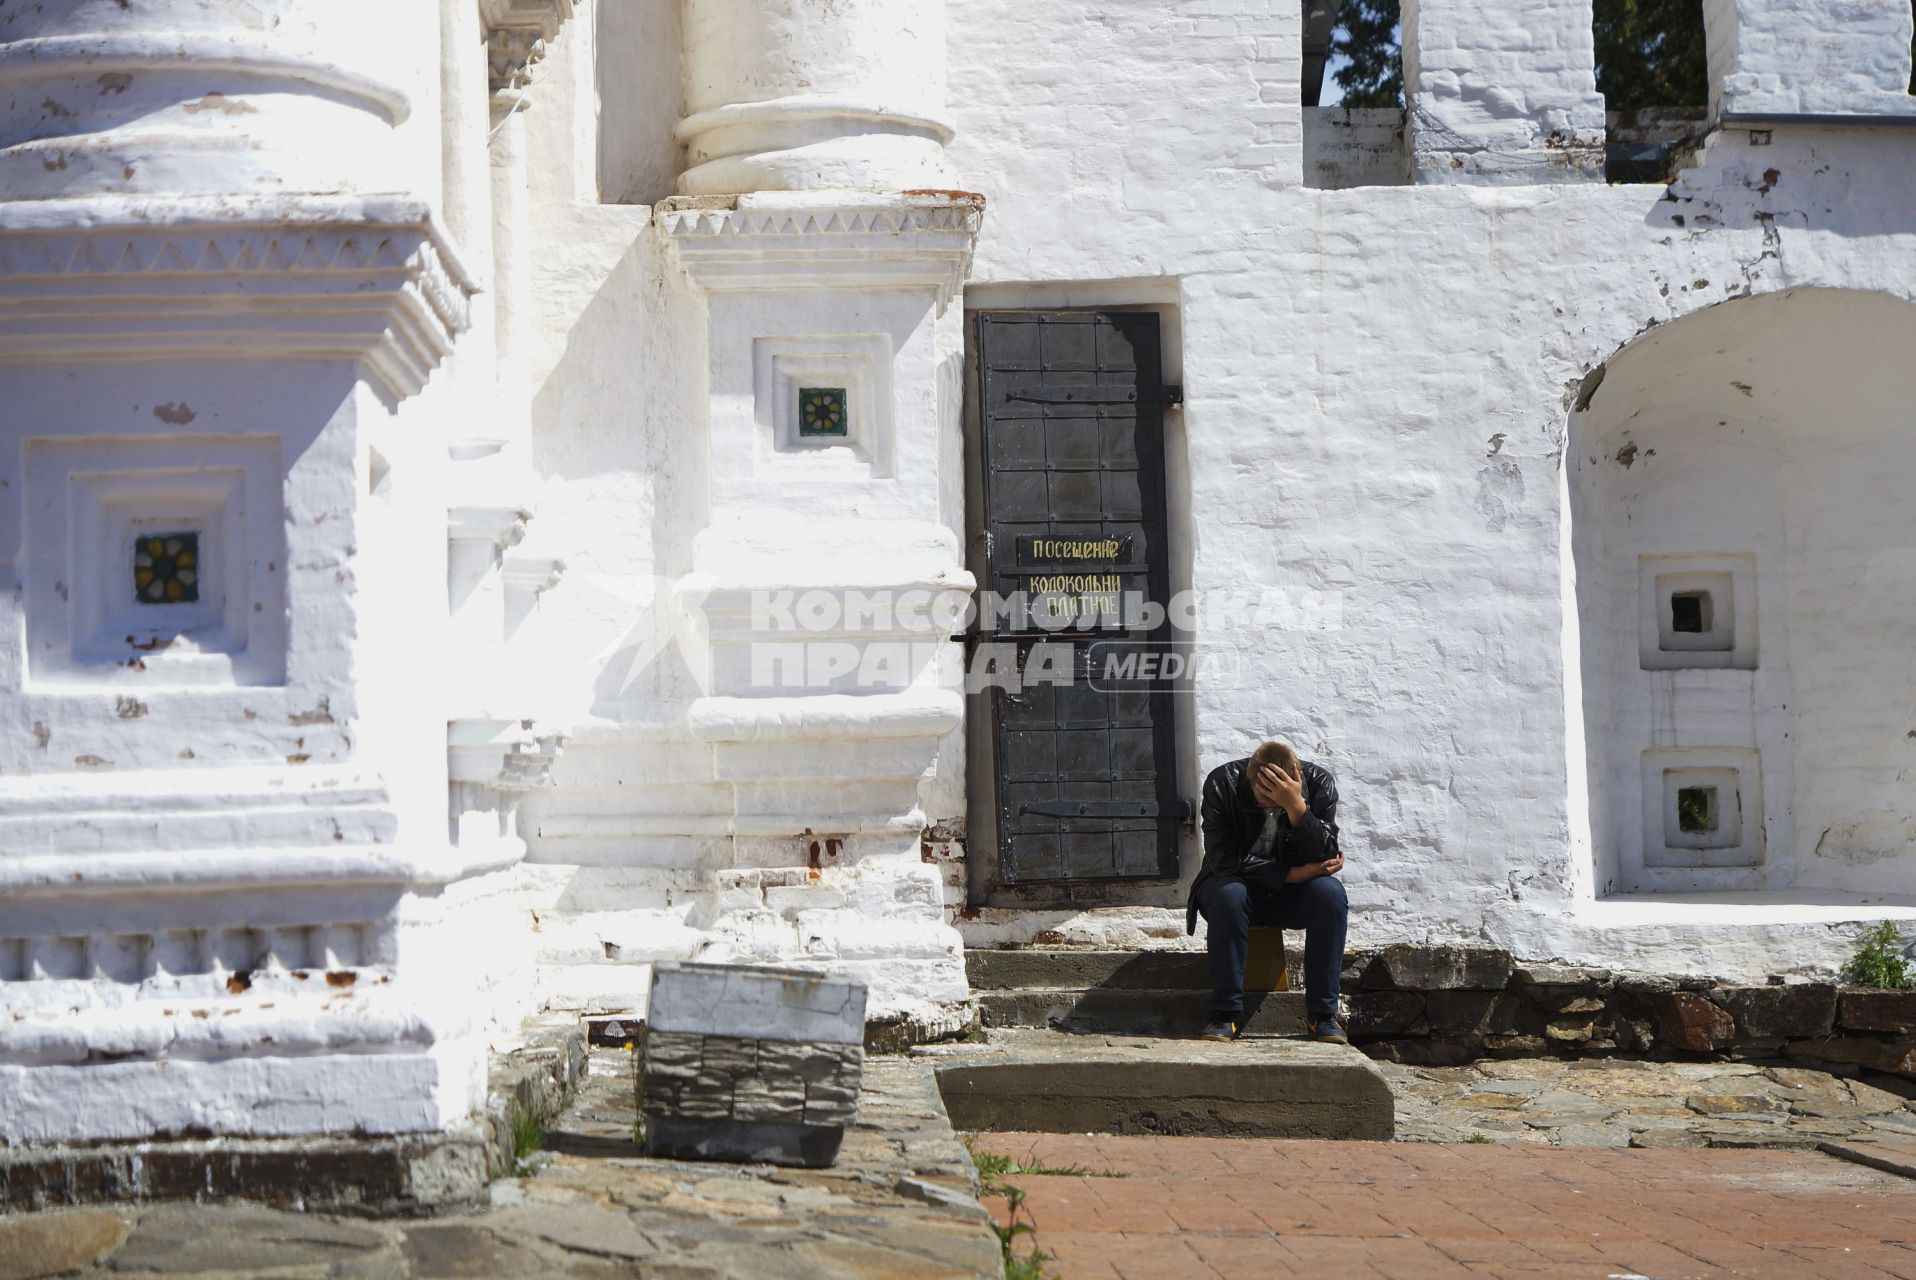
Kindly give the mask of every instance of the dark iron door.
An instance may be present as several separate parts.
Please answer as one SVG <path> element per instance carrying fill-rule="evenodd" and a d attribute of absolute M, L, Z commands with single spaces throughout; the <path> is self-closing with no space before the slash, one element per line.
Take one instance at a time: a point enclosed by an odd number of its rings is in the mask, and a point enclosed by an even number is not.
<path fill-rule="evenodd" d="M 1171 684 L 1138 661 L 1164 647 L 1169 625 L 1140 607 L 1144 601 L 1169 602 L 1163 412 L 1168 393 L 1162 379 L 1157 315 L 1125 312 L 1001 312 L 977 316 L 987 589 L 996 600 L 1025 602 L 995 615 L 988 600 L 980 615 L 981 651 L 1016 657 L 1019 688 L 990 687 L 1000 875 L 1004 884 L 1176 876 L 1179 824 L 1189 810 L 1178 797 Z"/>

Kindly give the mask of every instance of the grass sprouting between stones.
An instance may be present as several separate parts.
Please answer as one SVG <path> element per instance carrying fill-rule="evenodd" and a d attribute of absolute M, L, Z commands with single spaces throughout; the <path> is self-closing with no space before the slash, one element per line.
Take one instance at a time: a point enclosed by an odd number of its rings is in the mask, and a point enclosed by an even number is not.
<path fill-rule="evenodd" d="M 976 1148 L 971 1134 L 963 1139 L 978 1173 L 983 1195 L 1005 1198 L 1008 1208 L 1006 1223 L 1000 1227 L 994 1220 L 993 1227 L 1000 1241 L 1006 1280 L 1051 1280 L 1056 1275 L 1046 1265 L 1055 1259 L 1037 1246 L 1035 1224 L 1027 1220 L 1024 1208 L 1025 1191 L 1010 1180 L 1017 1176 L 1072 1176 L 1125 1177 L 1120 1171 L 1090 1169 L 1079 1165 L 1054 1166 L 1045 1163 L 1032 1154 L 1021 1160 Z M 1029 1251 L 1020 1254 L 1015 1247 L 1019 1238 L 1031 1236 Z"/>
<path fill-rule="evenodd" d="M 547 1134 L 543 1120 L 535 1113 L 514 1102 L 510 1106 L 508 1115 L 515 1176 L 525 1177 L 531 1172 L 530 1157 L 545 1146 Z"/>

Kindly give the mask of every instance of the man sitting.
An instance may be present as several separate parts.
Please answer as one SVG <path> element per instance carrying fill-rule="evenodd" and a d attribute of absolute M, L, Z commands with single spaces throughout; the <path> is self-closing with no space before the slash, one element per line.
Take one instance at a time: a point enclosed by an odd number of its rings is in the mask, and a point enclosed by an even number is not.
<path fill-rule="evenodd" d="M 1201 818 L 1205 855 L 1187 906 L 1187 933 L 1195 933 L 1197 915 L 1205 916 L 1213 1004 L 1203 1039 L 1227 1041 L 1237 1037 L 1244 1017 L 1243 977 L 1251 926 L 1305 930 L 1304 974 L 1310 1038 L 1331 1043 L 1348 1042 L 1337 1016 L 1348 908 L 1344 886 L 1336 877 L 1343 865 L 1336 822 L 1338 798 L 1332 774 L 1314 762 L 1300 761 L 1289 745 L 1265 741 L 1249 758 L 1228 762 L 1210 772 L 1203 788 Z"/>

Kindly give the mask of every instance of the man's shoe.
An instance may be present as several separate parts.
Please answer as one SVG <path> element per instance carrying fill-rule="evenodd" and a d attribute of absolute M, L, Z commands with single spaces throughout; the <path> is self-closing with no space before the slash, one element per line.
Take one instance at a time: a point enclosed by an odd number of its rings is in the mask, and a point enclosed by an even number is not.
<path fill-rule="evenodd" d="M 1314 1019 L 1309 1022 L 1308 1038 L 1316 1042 L 1334 1044 L 1349 1044 L 1348 1036 L 1335 1015 L 1319 1019 Z"/>
<path fill-rule="evenodd" d="M 1239 1029 L 1234 1019 L 1227 1015 L 1213 1015 L 1202 1032 L 1200 1038 L 1206 1041 L 1228 1042 L 1237 1038 Z"/>

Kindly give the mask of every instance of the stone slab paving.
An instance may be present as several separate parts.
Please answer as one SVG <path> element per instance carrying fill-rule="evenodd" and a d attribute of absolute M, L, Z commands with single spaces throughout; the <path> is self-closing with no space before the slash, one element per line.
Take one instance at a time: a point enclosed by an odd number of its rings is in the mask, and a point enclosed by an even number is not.
<path fill-rule="evenodd" d="M 1053 1256 L 1051 1272 L 1065 1280 L 1259 1280 L 1266 1277 L 1337 1277 L 1341 1280 L 1446 1280 L 1453 1277 L 1576 1277 L 1580 1280 L 1712 1280 L 1716 1277 L 1910 1279 L 1916 1276 L 1916 1181 L 1802 1150 L 1564 1150 L 1521 1146 L 995 1133 L 978 1138 L 977 1146 L 1022 1163 L 1086 1169 L 1078 1176 L 1016 1175 L 1040 1248 Z"/>
<path fill-rule="evenodd" d="M 636 1155 L 630 1055 L 609 1049 L 596 1051 L 577 1103 L 559 1119 L 527 1176 L 496 1181 L 488 1208 L 425 1220 L 385 1221 L 295 1213 L 239 1204 L 176 1204 L 0 1216 L 0 1280 L 25 1280 L 70 1273 L 127 1280 L 145 1277 L 424 1280 L 457 1277 L 680 1280 L 892 1278 L 966 1280 L 1000 1275 L 1000 1250 L 987 1213 L 975 1198 L 971 1163 L 946 1119 L 927 1063 L 875 1057 L 867 1064 L 858 1121 L 847 1133 L 837 1165 L 819 1170 L 652 1160 Z"/>
<path fill-rule="evenodd" d="M 1454 1067 L 1419 1067 L 1379 1063 L 1396 1099 L 1397 1135 L 1400 1140 L 1597 1147 L 1816 1146 L 1835 1140 L 1916 1139 L 1916 1082 L 1874 1073 L 1841 1075 L 1791 1066 L 1743 1062 L 1672 1063 L 1617 1059 L 1508 1059 Z"/>

